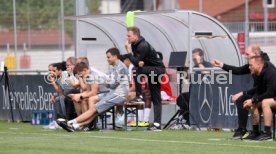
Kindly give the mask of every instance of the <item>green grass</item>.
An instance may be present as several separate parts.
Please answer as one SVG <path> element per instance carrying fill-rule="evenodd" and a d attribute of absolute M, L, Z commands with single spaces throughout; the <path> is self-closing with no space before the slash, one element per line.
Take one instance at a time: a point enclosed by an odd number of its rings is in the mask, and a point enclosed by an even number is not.
<path fill-rule="evenodd" d="M 246 153 L 250 154 L 259 153 L 276 153 L 276 141 L 272 142 L 257 142 L 233 141 L 226 139 L 233 134 L 230 132 L 217 132 L 177 130 L 164 130 L 160 132 L 134 131 L 103 131 L 81 132 L 75 132 L 71 133 L 61 130 L 45 130 L 40 126 L 33 126 L 28 123 L 11 123 L 0 121 L 0 153 L 3 154 L 10 153 L 47 154 L 59 153 L 74 154 L 78 153 L 83 154 L 88 153 L 92 154 L 113 153 L 127 154 L 132 153 L 141 153 L 145 154 L 152 153 L 165 154 L 196 153 L 209 154 L 207 153 L 216 154 L 229 153 L 233 154 L 240 153 Z"/>

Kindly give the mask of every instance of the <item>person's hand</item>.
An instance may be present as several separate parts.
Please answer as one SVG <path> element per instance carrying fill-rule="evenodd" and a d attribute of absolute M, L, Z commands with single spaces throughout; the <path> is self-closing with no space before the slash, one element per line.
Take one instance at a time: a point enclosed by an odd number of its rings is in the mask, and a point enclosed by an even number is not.
<path fill-rule="evenodd" d="M 74 86 L 79 85 L 79 80 L 73 76 L 70 76 L 69 79 L 70 83 Z"/>
<path fill-rule="evenodd" d="M 198 55 L 194 55 L 193 58 L 194 64 L 198 65 L 201 64 L 201 60 L 202 61 L 200 56 Z"/>
<path fill-rule="evenodd" d="M 132 51 L 131 45 L 128 41 L 128 39 L 125 44 L 125 48 L 127 52 L 127 53 L 131 53 Z"/>
<path fill-rule="evenodd" d="M 71 97 L 71 99 L 75 102 L 79 102 L 80 100 L 80 94 L 70 94 L 67 96 Z"/>
<path fill-rule="evenodd" d="M 240 92 L 232 96 L 232 102 L 235 103 L 236 103 L 237 99 L 243 95 L 243 92 Z"/>
<path fill-rule="evenodd" d="M 55 103 L 55 96 L 52 96 L 50 100 L 50 103 L 53 104 Z"/>
<path fill-rule="evenodd" d="M 211 63 L 214 67 L 218 67 L 222 68 L 223 67 L 223 63 L 216 59 L 214 59 Z"/>
<path fill-rule="evenodd" d="M 143 61 L 139 61 L 138 65 L 140 66 L 138 67 L 143 67 L 144 66 L 144 62 Z"/>
<path fill-rule="evenodd" d="M 247 109 L 251 108 L 253 104 L 251 99 L 247 99 L 249 100 L 244 101 L 243 106 L 243 108 L 247 108 Z"/>
<path fill-rule="evenodd" d="M 48 80 L 52 83 L 56 81 L 56 76 L 54 72 L 50 72 L 48 75 Z"/>

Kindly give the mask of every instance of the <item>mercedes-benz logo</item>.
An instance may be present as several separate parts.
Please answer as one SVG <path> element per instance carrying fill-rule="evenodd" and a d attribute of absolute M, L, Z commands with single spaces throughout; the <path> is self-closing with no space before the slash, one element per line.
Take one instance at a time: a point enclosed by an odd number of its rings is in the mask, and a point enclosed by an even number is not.
<path fill-rule="evenodd" d="M 204 81 L 200 83 L 198 91 L 198 102 L 200 103 L 199 114 L 201 119 L 204 123 L 208 123 L 210 120 L 212 114 L 213 104 L 213 94 L 211 84 L 208 78 L 204 77 L 202 80 Z M 203 97 L 202 94 L 202 88 L 204 88 L 203 91 Z"/>

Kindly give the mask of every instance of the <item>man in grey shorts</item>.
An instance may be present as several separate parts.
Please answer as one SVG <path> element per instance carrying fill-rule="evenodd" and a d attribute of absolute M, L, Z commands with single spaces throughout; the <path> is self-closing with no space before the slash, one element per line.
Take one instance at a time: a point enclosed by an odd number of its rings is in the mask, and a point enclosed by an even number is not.
<path fill-rule="evenodd" d="M 112 48 L 107 50 L 106 54 L 108 63 L 111 65 L 110 75 L 105 81 L 110 89 L 110 92 L 104 95 L 99 95 L 93 96 L 89 98 L 89 107 L 88 111 L 85 112 L 76 118 L 67 122 L 63 119 L 58 119 L 58 123 L 61 127 L 69 132 L 72 132 L 79 129 L 88 124 L 96 117 L 100 114 L 106 111 L 112 107 L 116 105 L 121 105 L 125 102 L 128 95 L 129 90 L 128 71 L 127 67 L 119 60 L 120 53 L 118 49 L 116 48 Z M 93 82 L 99 82 L 94 79 L 90 77 L 86 79 L 86 83 Z M 86 67 L 78 67 L 80 68 L 76 68 L 79 75 L 80 74 L 81 74 L 85 68 Z M 86 97 L 84 96 L 80 96 L 82 99 Z"/>

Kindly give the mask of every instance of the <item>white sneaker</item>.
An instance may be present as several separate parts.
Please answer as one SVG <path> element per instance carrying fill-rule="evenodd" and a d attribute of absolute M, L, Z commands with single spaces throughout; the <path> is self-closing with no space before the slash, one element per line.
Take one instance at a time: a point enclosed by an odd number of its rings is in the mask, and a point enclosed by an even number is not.
<path fill-rule="evenodd" d="M 54 121 L 45 126 L 42 127 L 45 129 L 50 129 L 50 126 L 52 126 Z"/>
<path fill-rule="evenodd" d="M 60 129 L 61 127 L 55 122 L 57 121 L 53 121 L 53 122 L 49 124 L 49 129 L 54 130 L 56 129 Z"/>

